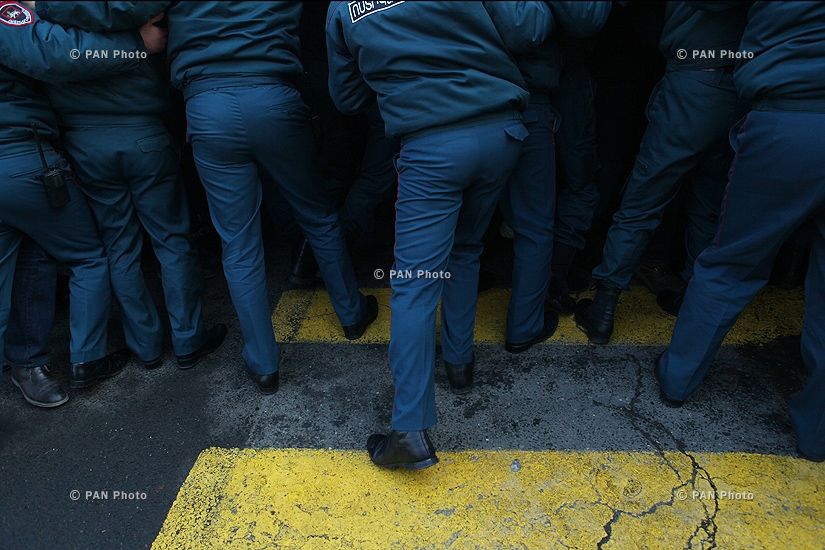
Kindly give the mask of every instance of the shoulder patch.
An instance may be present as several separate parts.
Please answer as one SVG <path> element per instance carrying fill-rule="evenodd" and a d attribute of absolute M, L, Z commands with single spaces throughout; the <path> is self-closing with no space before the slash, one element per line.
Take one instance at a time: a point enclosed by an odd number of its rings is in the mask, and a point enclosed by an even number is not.
<path fill-rule="evenodd" d="M 31 11 L 20 3 L 6 1 L 4 2 L 0 2 L 0 23 L 10 26 L 23 26 L 31 24 L 35 21 Z"/>
<path fill-rule="evenodd" d="M 404 2 L 404 0 L 398 1 L 354 1 L 348 2 L 348 8 L 352 23 L 356 22 L 363 18 L 373 14 L 396 6 Z"/>

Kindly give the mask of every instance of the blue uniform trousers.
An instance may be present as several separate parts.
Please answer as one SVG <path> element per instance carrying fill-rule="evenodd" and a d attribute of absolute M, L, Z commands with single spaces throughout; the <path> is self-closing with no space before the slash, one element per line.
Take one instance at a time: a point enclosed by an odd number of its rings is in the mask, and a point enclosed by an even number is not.
<path fill-rule="evenodd" d="M 171 147 L 170 138 L 160 121 L 139 123 L 111 116 L 106 124 L 73 125 L 64 129 L 63 138 L 81 187 L 96 219 L 109 261 L 112 288 L 119 303 L 127 346 L 142 360 L 149 361 L 161 356 L 163 346 L 163 325 L 142 273 L 143 227 L 148 234 L 161 267 L 165 300 L 171 324 L 174 351 L 178 355 L 185 355 L 198 349 L 206 342 L 207 334 L 202 320 L 203 280 L 191 234 L 189 211 L 184 190 L 180 181 L 179 162 Z"/>
<path fill-rule="evenodd" d="M 375 208 L 382 202 L 392 197 L 397 184 L 397 175 L 393 162 L 394 156 L 398 153 L 400 145 L 397 140 L 386 137 L 384 124 L 376 102 L 367 110 L 366 115 L 369 126 L 366 145 L 359 175 L 348 192 L 345 200 L 339 211 L 342 226 L 346 233 L 361 236 L 367 231 Z"/>
<path fill-rule="evenodd" d="M 390 361 L 395 389 L 392 424 L 395 430 L 422 430 L 436 424 L 434 377 L 436 342 L 436 311 L 440 297 L 442 312 L 441 341 L 444 360 L 458 364 L 473 360 L 473 334 L 476 307 L 479 260 L 483 247 L 481 241 L 506 181 L 516 163 L 526 131 L 520 120 L 510 119 L 440 131 L 404 142 L 396 163 L 399 185 L 398 189 L 394 270 L 402 275 L 392 277 Z M 449 278 L 440 278 L 439 273 L 450 273 Z"/>
<path fill-rule="evenodd" d="M 565 62 L 560 78 L 558 91 L 552 95 L 553 106 L 557 109 L 561 122 L 555 135 L 556 147 L 556 159 L 558 167 L 556 217 L 554 223 L 554 241 L 581 250 L 586 246 L 585 235 L 589 230 L 599 197 L 595 176 L 598 165 L 596 142 L 595 94 L 596 84 L 583 63 L 577 59 L 569 59 Z"/>
<path fill-rule="evenodd" d="M 753 110 L 744 120 L 735 139 L 736 153 L 715 241 L 697 258 L 694 276 L 689 285 L 675 327 L 670 345 L 660 362 L 661 388 L 672 399 L 682 400 L 691 394 L 702 381 L 723 340 L 744 308 L 768 281 L 775 256 L 786 239 L 806 220 L 811 219 L 816 226 L 805 287 L 805 308 L 801 349 L 803 360 L 811 375 L 805 389 L 790 402 L 791 415 L 797 431 L 799 447 L 810 456 L 825 457 L 825 305 L 825 165 L 825 114 Z"/>
<path fill-rule="evenodd" d="M 75 362 L 93 361 L 105 356 L 110 299 L 110 282 L 106 256 L 91 212 L 82 194 L 72 179 L 67 175 L 67 185 L 71 200 L 67 205 L 59 209 L 50 208 L 41 178 L 42 168 L 40 157 L 32 145 L 16 154 L 0 157 L 0 266 L 0 357 L 3 357 L 3 338 L 8 322 L 14 273 L 18 250 L 24 232 L 47 252 L 71 269 L 70 288 L 70 361 Z M 51 163 L 67 165 L 49 148 L 45 154 Z"/>
<path fill-rule="evenodd" d="M 690 188 L 687 206 L 689 220 L 686 241 L 688 256 L 685 276 L 689 277 L 695 257 L 712 241 L 717 225 L 718 215 L 732 155 L 728 142 L 728 132 L 735 122 L 747 113 L 750 104 L 737 98 L 732 76 L 722 68 L 703 70 L 668 71 L 651 94 L 647 115 L 650 122 L 644 135 L 633 171 L 626 184 L 620 209 L 615 215 L 607 236 L 602 263 L 593 270 L 593 278 L 612 288 L 627 290 L 634 271 L 654 231 L 660 222 L 666 205 L 677 195 L 681 185 L 689 178 Z"/>
<path fill-rule="evenodd" d="M 513 343 L 523 343 L 535 337 L 541 332 L 544 322 L 544 302 L 550 275 L 554 235 L 554 218 L 556 183 L 554 145 L 554 132 L 558 124 L 558 118 L 552 107 L 546 102 L 538 102 L 533 97 L 524 115 L 524 124 L 529 133 L 522 145 L 520 157 L 501 197 L 499 204 L 506 223 L 514 232 L 514 262 L 512 280 L 512 294 L 509 304 L 506 327 L 506 340 Z"/>
<path fill-rule="evenodd" d="M 261 171 L 269 177 L 265 182 L 277 184 L 279 192 L 290 205 L 314 252 L 334 308 L 341 323 L 346 326 L 357 322 L 365 315 L 366 300 L 358 291 L 355 275 L 334 205 L 326 201 L 307 109 L 296 89 L 275 79 L 219 78 L 201 80 L 187 88 L 187 109 L 188 131 L 199 173 L 206 190 L 213 223 L 222 240 L 224 271 L 245 341 L 244 360 L 255 373 L 267 374 L 278 370 L 280 353 L 275 341 L 266 286 L 260 214 L 262 196 Z"/>
<path fill-rule="evenodd" d="M 4 364 L 20 368 L 32 368 L 49 364 L 50 358 L 48 346 L 55 315 L 57 276 L 57 263 L 36 243 L 25 235 L 18 249 L 17 262 L 15 268 L 8 327 L 5 336 Z"/>

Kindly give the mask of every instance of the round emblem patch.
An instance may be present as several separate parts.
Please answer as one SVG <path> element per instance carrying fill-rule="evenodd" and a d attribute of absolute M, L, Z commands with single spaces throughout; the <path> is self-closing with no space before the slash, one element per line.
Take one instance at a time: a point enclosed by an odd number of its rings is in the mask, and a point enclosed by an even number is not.
<path fill-rule="evenodd" d="M 31 24 L 34 22 L 34 18 L 30 10 L 24 6 L 16 2 L 0 2 L 0 22 L 6 25 L 13 26 L 22 26 Z"/>

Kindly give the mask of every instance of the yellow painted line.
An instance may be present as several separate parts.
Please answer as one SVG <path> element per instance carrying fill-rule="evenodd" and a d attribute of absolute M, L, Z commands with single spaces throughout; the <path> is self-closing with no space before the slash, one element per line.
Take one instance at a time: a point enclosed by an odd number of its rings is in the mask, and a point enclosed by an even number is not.
<path fill-rule="evenodd" d="M 333 343 L 351 342 L 344 338 L 343 331 L 329 300 L 328 294 L 322 290 L 292 290 L 283 293 L 273 315 L 276 339 L 280 342 Z M 801 288 L 789 291 L 767 286 L 743 313 L 726 340 L 725 344 L 767 343 L 779 337 L 801 334 L 804 305 L 804 292 Z M 675 320 L 657 307 L 655 296 L 642 287 L 636 287 L 622 294 L 616 315 L 616 323 L 611 343 L 631 345 L 665 345 L 669 342 Z M 478 344 L 502 344 L 505 339 L 505 325 L 510 289 L 492 289 L 479 294 L 474 341 Z M 385 344 L 389 342 L 390 328 L 390 288 L 362 289 L 364 293 L 377 295 L 379 303 L 379 318 L 355 344 Z M 586 338 L 575 325 L 572 316 L 561 317 L 557 333 L 543 345 L 562 344 L 586 344 Z M 591 291 L 581 297 L 593 297 Z"/>
<path fill-rule="evenodd" d="M 422 472 L 392 471 L 371 466 L 366 451 L 300 450 L 232 450 L 214 448 L 203 451 L 184 483 L 152 548 L 156 550 L 177 549 L 349 548 L 362 549 L 415 548 L 597 548 L 601 542 L 603 548 L 822 548 L 825 540 L 825 465 L 788 457 L 732 453 L 693 453 L 472 451 L 439 454 L 441 463 Z"/>

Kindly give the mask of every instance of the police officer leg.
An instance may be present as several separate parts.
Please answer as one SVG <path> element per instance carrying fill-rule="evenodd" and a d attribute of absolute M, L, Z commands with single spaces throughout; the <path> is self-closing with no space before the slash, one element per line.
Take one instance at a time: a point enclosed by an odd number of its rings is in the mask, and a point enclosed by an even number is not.
<path fill-rule="evenodd" d="M 0 353 L 0 357 L 5 357 L 5 335 L 9 322 L 11 306 L 11 300 L 15 268 L 22 235 L 17 229 L 0 222 Z"/>
<path fill-rule="evenodd" d="M 699 255 L 674 330 L 670 345 L 657 365 L 661 391 L 671 400 L 682 401 L 695 391 L 703 379 L 722 342 L 743 309 L 768 281 L 773 260 L 780 247 L 790 234 L 825 203 L 822 168 L 818 159 L 825 154 L 825 142 L 819 126 L 805 119 L 809 116 L 822 119 L 825 115 L 752 111 L 739 127 L 736 145 L 737 151 L 723 203 L 718 232 L 712 245 Z"/>
<path fill-rule="evenodd" d="M 815 219 L 816 226 L 815 233 L 812 237 L 812 246 L 808 271 L 805 284 L 805 310 L 802 335 L 801 351 L 804 363 L 810 373 L 810 377 L 805 387 L 790 403 L 790 412 L 796 429 L 800 454 L 810 459 L 818 461 L 825 460 L 825 384 L 825 310 L 822 306 L 825 302 L 825 209 Z"/>
<path fill-rule="evenodd" d="M 545 319 L 544 304 L 549 279 L 553 245 L 553 228 L 555 204 L 555 187 L 554 134 L 557 118 L 555 112 L 547 103 L 533 103 L 526 110 L 524 123 L 529 132 L 522 146 L 519 160 L 503 192 L 500 203 L 505 220 L 514 232 L 514 262 L 512 280 L 512 294 L 509 304 L 506 327 L 506 350 L 515 353 L 525 351 L 540 340 L 549 338 L 558 322 L 558 315 L 550 313 L 549 326 Z"/>
<path fill-rule="evenodd" d="M 43 407 L 56 407 L 68 401 L 68 396 L 49 370 L 50 357 L 48 346 L 55 314 L 57 275 L 57 263 L 38 245 L 28 237 L 24 237 L 19 249 L 15 271 L 9 322 L 5 337 L 4 362 L 11 367 L 13 383 L 21 390 L 25 399 L 33 405 Z"/>
<path fill-rule="evenodd" d="M 137 357 L 146 363 L 156 360 L 161 356 L 163 345 L 163 325 L 141 270 L 141 257 L 143 246 L 143 231 L 135 211 L 128 180 L 124 171 L 135 155 L 131 151 L 135 144 L 130 135 L 133 128 L 94 126 L 65 131 L 65 142 L 74 169 L 93 214 L 108 257 L 112 288 L 118 301 L 127 345 Z"/>
<path fill-rule="evenodd" d="M 449 278 L 445 279 L 441 303 L 441 344 L 450 390 L 456 394 L 466 393 L 472 388 L 475 363 L 473 349 L 473 341 L 479 278 L 479 259 L 483 249 L 482 239 L 515 165 L 518 161 L 518 152 L 523 151 L 522 136 L 517 130 L 523 130 L 522 125 L 507 121 L 476 127 L 480 144 L 478 150 L 471 149 L 461 154 L 462 161 L 475 166 L 475 172 L 469 186 L 464 191 L 453 244 L 447 267 Z"/>
<path fill-rule="evenodd" d="M 325 201 L 323 186 L 306 108 L 297 91 L 289 86 L 279 85 L 264 89 L 256 89 L 248 91 L 250 111 L 246 119 L 253 152 L 258 163 L 278 185 L 282 194 L 294 210 L 296 218 L 311 246 L 325 282 L 332 304 L 341 323 L 345 327 L 357 325 L 369 317 L 367 299 L 359 292 L 355 275 L 335 208 L 331 203 Z M 257 109 L 252 113 L 252 105 L 278 105 L 277 109 Z M 377 315 L 377 303 L 374 310 Z"/>
<path fill-rule="evenodd" d="M 7 175 L 7 163 L 0 164 L 0 185 L 10 187 L 5 189 L 0 188 L 0 195 L 10 198 L 0 202 L 0 219 L 26 233 L 48 253 L 68 266 L 72 272 L 70 283 L 70 359 L 72 363 L 69 382 L 72 387 L 86 387 L 121 371 L 129 356 L 124 350 L 106 356 L 106 337 L 109 314 L 110 286 L 108 264 L 93 216 L 82 194 L 72 179 L 67 176 L 66 186 L 71 201 L 57 210 L 48 205 L 40 176 L 42 169 L 40 158 L 36 152 L 15 157 L 13 164 L 16 175 Z M 46 157 L 66 166 L 53 150 L 47 150 Z"/>
<path fill-rule="evenodd" d="M 721 69 L 714 71 L 672 71 L 667 73 L 654 90 L 647 111 L 650 122 L 644 135 L 632 174 L 626 185 L 620 210 L 616 213 L 605 244 L 602 263 L 593 270 L 593 277 L 600 285 L 594 300 L 582 300 L 577 306 L 576 321 L 594 343 L 607 344 L 613 330 L 613 316 L 620 292 L 628 289 L 633 272 L 653 232 L 660 222 L 664 208 L 677 193 L 681 178 L 696 166 L 708 148 L 727 135 L 732 108 L 736 106 L 736 93 L 731 81 L 720 87 L 724 74 Z"/>
<path fill-rule="evenodd" d="M 595 82 L 580 59 L 567 59 L 560 77 L 558 93 L 554 94 L 553 101 L 562 122 L 555 134 L 557 173 L 556 209 L 551 277 L 547 301 L 548 305 L 561 313 L 572 314 L 576 304 L 570 296 L 566 281 L 576 250 L 583 250 L 586 244 L 585 235 L 589 230 L 594 213 L 599 200 L 599 193 L 596 184 L 596 173 L 599 163 L 596 147 Z"/>
<path fill-rule="evenodd" d="M 171 324 L 173 349 L 178 357 L 200 350 L 210 336 L 202 320 L 203 289 L 203 278 L 192 236 L 188 205 L 180 180 L 177 160 L 171 148 L 169 138 L 163 126 L 146 126 L 136 130 L 131 137 L 136 142 L 128 158 L 127 176 L 136 213 L 151 240 L 153 248 L 162 268 L 162 280 L 165 300 Z"/>
<path fill-rule="evenodd" d="M 342 227 L 348 237 L 352 235 L 359 236 L 366 232 L 375 209 L 380 203 L 393 196 L 397 186 L 397 175 L 392 159 L 399 151 L 400 145 L 397 140 L 385 137 L 384 123 L 375 103 L 366 113 L 369 124 L 366 147 L 359 174 L 349 191 L 344 202 L 339 211 Z"/>
<path fill-rule="evenodd" d="M 199 173 L 207 193 L 212 220 L 222 240 L 224 271 L 244 339 L 243 355 L 248 375 L 261 377 L 278 373 L 280 352 L 275 341 L 267 292 L 260 219 L 261 191 L 257 165 L 250 149 L 243 114 L 242 99 L 239 92 L 233 89 L 209 90 L 194 96 L 187 101 L 187 118 L 189 122 L 189 133 Z M 258 383 L 260 391 L 270 391 L 272 387 L 263 387 Z M 277 388 L 277 382 L 273 378 L 271 386 Z M 260 383 L 263 378 L 252 378 Z"/>

